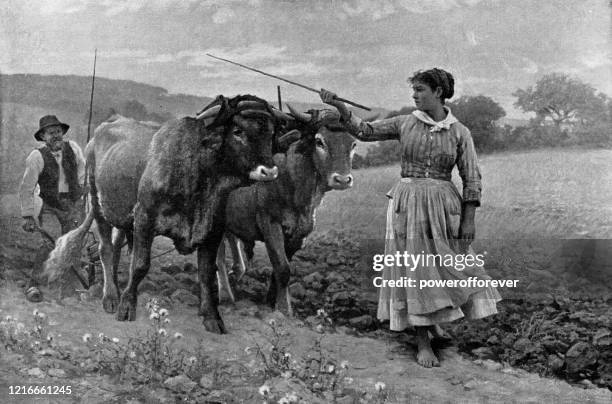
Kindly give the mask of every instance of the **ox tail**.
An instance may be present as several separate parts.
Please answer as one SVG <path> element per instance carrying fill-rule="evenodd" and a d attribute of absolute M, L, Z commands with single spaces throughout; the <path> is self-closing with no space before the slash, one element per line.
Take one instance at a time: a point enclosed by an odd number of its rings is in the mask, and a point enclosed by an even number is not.
<path fill-rule="evenodd" d="M 56 240 L 55 247 L 43 265 L 43 274 L 49 283 L 53 282 L 64 277 L 72 265 L 77 271 L 81 265 L 81 258 L 83 246 L 88 231 L 92 224 L 94 217 L 93 209 L 89 209 L 87 216 L 81 225 L 60 237 Z"/>

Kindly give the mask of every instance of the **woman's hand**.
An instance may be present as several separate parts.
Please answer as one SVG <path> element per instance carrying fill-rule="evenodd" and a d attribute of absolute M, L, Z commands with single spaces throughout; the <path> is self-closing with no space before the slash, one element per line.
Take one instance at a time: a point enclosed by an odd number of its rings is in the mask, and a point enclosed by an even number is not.
<path fill-rule="evenodd" d="M 350 113 L 347 108 L 345 104 L 337 99 L 337 95 L 330 91 L 323 89 L 319 93 L 320 97 L 323 102 L 336 108 L 342 117 L 346 122 L 350 117 Z"/>
<path fill-rule="evenodd" d="M 462 212 L 460 225 L 459 230 L 459 236 L 460 248 L 465 254 L 475 237 L 475 212 L 477 205 L 471 202 L 465 202 L 462 207 Z"/>

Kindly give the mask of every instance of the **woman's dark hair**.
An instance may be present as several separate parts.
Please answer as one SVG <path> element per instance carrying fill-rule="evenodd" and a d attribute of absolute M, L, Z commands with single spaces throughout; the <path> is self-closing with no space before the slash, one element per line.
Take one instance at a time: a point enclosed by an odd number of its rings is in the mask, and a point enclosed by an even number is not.
<path fill-rule="evenodd" d="M 426 84 L 434 91 L 439 87 L 442 89 L 441 102 L 444 104 L 445 99 L 450 99 L 454 94 L 454 79 L 451 73 L 445 71 L 445 70 L 437 68 L 426 70 L 421 70 L 414 73 L 415 74 L 407 80 L 412 84 L 419 82 Z"/>

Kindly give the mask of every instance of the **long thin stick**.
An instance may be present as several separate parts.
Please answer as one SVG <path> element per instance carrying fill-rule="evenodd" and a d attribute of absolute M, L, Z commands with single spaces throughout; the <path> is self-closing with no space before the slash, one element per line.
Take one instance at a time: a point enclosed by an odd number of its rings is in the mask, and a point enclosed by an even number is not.
<path fill-rule="evenodd" d="M 95 73 L 96 69 L 97 53 L 97 48 L 95 49 L 94 58 L 93 72 L 92 76 L 91 89 L 90 101 L 89 110 L 89 115 L 87 133 L 87 143 L 89 142 L 90 138 L 90 130 L 92 118 L 93 106 L 94 91 L 95 85 Z"/>
<path fill-rule="evenodd" d="M 97 55 L 97 49 L 96 47 L 94 54 L 93 75 L 92 73 L 91 92 L 90 97 L 89 114 L 87 132 L 87 140 L 86 144 L 88 144 L 90 140 L 91 136 L 91 125 L 93 109 L 93 103 L 95 83 L 95 78 Z M 88 168 L 86 162 L 84 183 L 83 185 L 86 190 L 88 183 Z M 83 211 L 86 211 L 87 205 L 87 193 L 83 197 Z"/>
<path fill-rule="evenodd" d="M 282 105 L 281 90 L 280 86 L 277 86 L 277 92 L 278 100 L 279 110 L 282 111 Z"/>
<path fill-rule="evenodd" d="M 268 73 L 262 71 L 233 61 L 212 55 L 213 54 L 206 53 L 206 55 L 212 58 L 227 62 L 241 67 L 264 75 L 283 81 L 316 93 L 320 93 L 320 91 L 311 87 L 286 79 L 285 78 Z M 345 99 L 344 98 L 336 97 L 337 100 L 344 102 L 348 104 L 365 110 L 370 111 L 371 109 L 362 105 L 356 103 Z"/>

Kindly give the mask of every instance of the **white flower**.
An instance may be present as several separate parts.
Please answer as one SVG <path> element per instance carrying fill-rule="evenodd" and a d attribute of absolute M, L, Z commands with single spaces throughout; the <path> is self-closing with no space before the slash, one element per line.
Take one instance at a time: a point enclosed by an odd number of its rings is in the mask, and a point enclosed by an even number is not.
<path fill-rule="evenodd" d="M 318 324 L 315 329 L 317 332 L 322 333 L 324 331 L 324 327 L 320 324 Z"/>
<path fill-rule="evenodd" d="M 288 393 L 284 396 L 289 400 L 290 403 L 298 402 L 298 397 L 296 393 L 294 392 L 290 392 L 292 393 Z"/>
<path fill-rule="evenodd" d="M 6 321 L 12 321 L 13 319 L 14 318 L 10 315 L 7 315 L 5 318 Z"/>
<path fill-rule="evenodd" d="M 346 369 L 350 366 L 349 365 L 348 361 L 345 360 L 341 362 L 340 366 L 342 369 Z"/>
<path fill-rule="evenodd" d="M 183 336 L 184 335 L 179 332 L 175 332 L 174 337 L 176 339 L 181 339 Z"/>
<path fill-rule="evenodd" d="M 46 314 L 41 312 L 38 314 L 38 316 L 40 319 L 44 319 L 46 316 Z"/>
<path fill-rule="evenodd" d="M 32 313 L 34 317 L 37 317 L 39 315 L 39 311 L 38 309 L 34 309 Z"/>
<path fill-rule="evenodd" d="M 25 325 L 24 324 L 20 322 L 21 323 L 18 323 L 16 327 L 18 331 L 19 330 L 23 330 L 25 327 Z"/>
<path fill-rule="evenodd" d="M 289 359 L 291 358 L 291 354 L 287 352 L 285 353 L 284 354 L 284 358 Z"/>
<path fill-rule="evenodd" d="M 353 378 L 351 377 L 345 377 L 344 380 L 347 384 L 352 384 L 353 382 Z"/>
<path fill-rule="evenodd" d="M 281 372 L 281 377 L 285 379 L 287 379 L 291 378 L 292 374 L 292 372 L 290 371 L 283 371 L 285 372 Z"/>
<path fill-rule="evenodd" d="M 244 350 L 244 351 L 246 354 L 250 354 L 251 352 L 252 347 L 247 346 Z"/>
<path fill-rule="evenodd" d="M 265 396 L 271 392 L 270 388 L 268 385 L 264 384 L 265 385 L 260 386 L 259 390 L 259 394 L 263 396 Z"/>
<path fill-rule="evenodd" d="M 136 353 L 134 351 L 130 351 L 128 356 L 130 356 L 128 357 L 132 359 L 136 358 Z"/>
<path fill-rule="evenodd" d="M 197 362 L 197 358 L 194 356 L 190 356 L 192 357 L 188 358 L 188 362 L 192 365 L 196 363 Z"/>
<path fill-rule="evenodd" d="M 329 366 L 328 364 L 328 369 L 327 369 L 330 374 L 334 372 L 335 368 L 335 366 L 330 364 Z"/>
<path fill-rule="evenodd" d="M 278 402 L 278 404 L 289 404 L 290 402 L 286 396 L 284 397 L 282 397 Z"/>
<path fill-rule="evenodd" d="M 326 313 L 324 309 L 318 309 L 317 312 L 317 316 L 326 316 Z"/>
<path fill-rule="evenodd" d="M 151 319 L 149 320 L 154 320 L 159 318 L 159 314 L 156 312 L 152 312 L 149 317 Z"/>
<path fill-rule="evenodd" d="M 163 317 L 167 316 L 168 314 L 168 310 L 166 309 L 162 309 L 159 311 L 159 315 Z"/>
<path fill-rule="evenodd" d="M 119 343 L 119 339 L 115 337 L 113 339 L 112 337 L 112 342 L 115 343 Z"/>
<path fill-rule="evenodd" d="M 82 336 L 82 339 L 84 343 L 88 343 L 91 340 L 92 336 L 90 333 L 87 333 Z"/>
<path fill-rule="evenodd" d="M 163 328 L 161 328 L 158 330 L 158 334 L 164 336 L 168 335 L 167 334 L 167 331 Z"/>
<path fill-rule="evenodd" d="M 273 327 L 276 325 L 276 320 L 274 319 L 270 319 L 269 321 L 269 325 Z"/>
<path fill-rule="evenodd" d="M 102 340 L 106 337 L 104 335 L 103 333 L 99 333 L 98 336 L 99 339 Z"/>
<path fill-rule="evenodd" d="M 375 387 L 376 391 L 380 392 L 380 391 L 384 390 L 386 386 L 384 382 L 377 382 L 376 384 L 375 382 Z"/>
<path fill-rule="evenodd" d="M 50 342 L 53 340 L 53 336 L 52 335 L 48 335 L 47 337 L 47 341 Z"/>
<path fill-rule="evenodd" d="M 171 322 L 169 318 L 165 318 L 163 322 L 165 324 L 169 324 Z"/>

